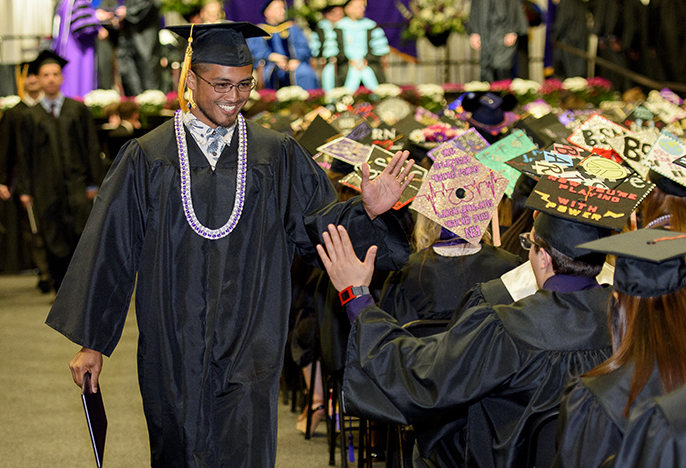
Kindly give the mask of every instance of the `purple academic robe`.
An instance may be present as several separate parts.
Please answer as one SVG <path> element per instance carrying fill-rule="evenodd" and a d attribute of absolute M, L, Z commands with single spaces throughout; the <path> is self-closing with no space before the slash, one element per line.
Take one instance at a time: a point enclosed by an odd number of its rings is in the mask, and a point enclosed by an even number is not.
<path fill-rule="evenodd" d="M 69 61 L 62 71 L 64 80 L 61 90 L 68 97 L 82 97 L 89 92 L 97 88 L 95 45 L 99 24 L 90 0 L 60 0 L 56 9 L 53 48 L 56 53 Z"/>

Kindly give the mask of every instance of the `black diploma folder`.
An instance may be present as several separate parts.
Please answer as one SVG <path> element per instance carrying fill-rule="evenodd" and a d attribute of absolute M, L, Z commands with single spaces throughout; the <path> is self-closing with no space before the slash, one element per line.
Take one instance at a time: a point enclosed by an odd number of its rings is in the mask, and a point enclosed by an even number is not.
<path fill-rule="evenodd" d="M 107 426 L 107 420 L 102 398 L 101 392 L 99 387 L 97 393 L 92 393 L 90 383 L 91 379 L 91 375 L 88 371 L 84 376 L 84 380 L 82 390 L 82 399 L 89 431 L 94 451 L 97 467 L 101 468 L 102 466 Z"/>

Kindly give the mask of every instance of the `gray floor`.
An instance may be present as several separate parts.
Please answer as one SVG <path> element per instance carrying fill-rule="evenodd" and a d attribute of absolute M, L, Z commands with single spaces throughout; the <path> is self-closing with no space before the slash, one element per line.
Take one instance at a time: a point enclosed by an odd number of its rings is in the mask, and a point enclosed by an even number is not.
<path fill-rule="evenodd" d="M 37 279 L 32 275 L 0 276 L 0 468 L 36 468 L 49 466 L 53 468 L 91 468 L 95 465 L 80 397 L 80 389 L 74 385 L 67 364 L 79 348 L 44 324 L 52 296 L 40 294 L 36 287 Z M 101 383 L 108 420 L 108 431 L 104 463 L 105 468 L 149 467 L 149 449 L 146 429 L 136 377 L 135 351 L 137 335 L 134 314 L 130 313 L 121 341 L 111 358 L 106 358 Z M 277 468 L 316 468 L 329 466 L 324 424 L 320 425 L 314 437 L 308 442 L 295 427 L 297 415 L 290 412 L 290 407 L 280 403 L 277 460 Z"/>

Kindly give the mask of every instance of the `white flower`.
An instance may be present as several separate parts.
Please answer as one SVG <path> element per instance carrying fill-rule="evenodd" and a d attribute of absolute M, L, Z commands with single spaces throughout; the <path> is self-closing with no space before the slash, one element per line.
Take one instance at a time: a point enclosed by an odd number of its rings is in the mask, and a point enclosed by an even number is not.
<path fill-rule="evenodd" d="M 565 79 L 562 83 L 562 88 L 573 92 L 577 92 L 582 91 L 586 89 L 588 85 L 588 83 L 586 79 L 582 77 L 572 77 Z"/>
<path fill-rule="evenodd" d="M 21 101 L 20 97 L 16 95 L 11 95 L 4 97 L 0 98 L 0 109 L 5 110 L 12 108 L 16 105 Z"/>
<path fill-rule="evenodd" d="M 429 9 L 427 8 L 420 11 L 419 16 L 422 20 L 429 22 L 433 19 L 433 12 Z"/>
<path fill-rule="evenodd" d="M 399 96 L 401 92 L 401 88 L 394 84 L 388 83 L 384 83 L 375 88 L 374 93 L 378 96 L 382 98 L 393 97 Z"/>
<path fill-rule="evenodd" d="M 279 102 L 298 101 L 303 101 L 309 99 L 309 93 L 300 86 L 288 86 L 280 88 L 276 92 L 276 97 Z"/>
<path fill-rule="evenodd" d="M 530 80 L 525 80 L 518 78 L 514 78 L 510 85 L 510 91 L 515 94 L 520 95 L 524 95 L 530 92 L 536 93 L 541 89 L 541 84 L 537 82 Z"/>
<path fill-rule="evenodd" d="M 103 89 L 99 89 L 88 92 L 84 97 L 84 104 L 88 107 L 105 107 L 111 104 L 121 102 L 121 97 L 117 91 L 112 89 L 105 90 Z"/>
<path fill-rule="evenodd" d="M 465 83 L 464 88 L 465 92 L 470 92 L 489 91 L 490 89 L 490 83 L 488 82 L 473 81 L 471 82 Z"/>
<path fill-rule="evenodd" d="M 167 99 L 165 93 L 161 91 L 157 90 L 147 90 L 140 94 L 135 97 L 135 101 L 139 106 L 148 105 L 159 106 L 163 106 L 167 104 Z"/>
<path fill-rule="evenodd" d="M 348 106 L 342 102 L 341 103 L 340 101 L 335 104 L 336 110 L 338 112 L 344 112 L 347 110 Z"/>
<path fill-rule="evenodd" d="M 256 89 L 253 89 L 250 94 L 249 100 L 259 101 L 261 99 L 261 95 L 259 93 Z"/>
<path fill-rule="evenodd" d="M 332 103 L 352 94 L 347 88 L 343 87 L 338 87 L 332 89 L 325 94 L 325 101 L 328 103 Z"/>
<path fill-rule="evenodd" d="M 410 140 L 416 143 L 421 143 L 426 141 L 425 136 L 422 130 L 423 129 L 416 129 L 412 131 L 411 130 L 409 137 Z"/>
<path fill-rule="evenodd" d="M 435 102 L 439 102 L 443 99 L 444 91 L 442 87 L 436 84 L 418 84 L 417 87 L 417 91 L 420 96 L 428 97 Z"/>

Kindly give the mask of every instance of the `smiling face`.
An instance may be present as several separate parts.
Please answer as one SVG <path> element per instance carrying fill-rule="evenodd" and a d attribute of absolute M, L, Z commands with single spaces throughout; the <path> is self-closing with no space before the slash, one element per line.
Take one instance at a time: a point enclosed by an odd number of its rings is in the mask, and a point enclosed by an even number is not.
<path fill-rule="evenodd" d="M 197 104 L 197 108 L 190 110 L 199 120 L 213 128 L 218 126 L 231 127 L 235 122 L 239 113 L 249 99 L 250 91 L 242 93 L 235 87 L 226 93 L 217 93 L 212 86 L 197 76 L 196 72 L 211 84 L 228 83 L 236 85 L 241 82 L 253 79 L 252 73 L 253 69 L 252 64 L 241 67 L 232 67 L 213 64 L 201 64 L 188 73 L 187 87 L 192 90 L 194 99 Z"/>

